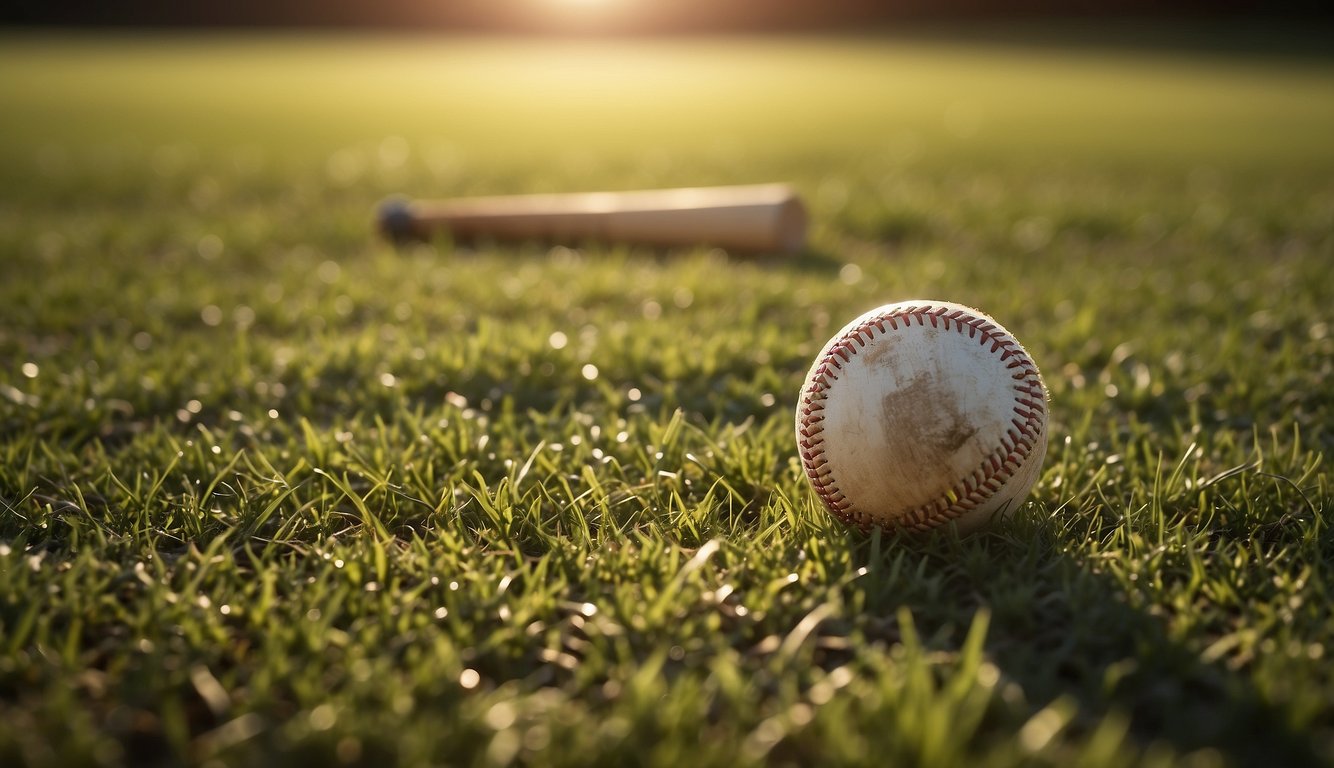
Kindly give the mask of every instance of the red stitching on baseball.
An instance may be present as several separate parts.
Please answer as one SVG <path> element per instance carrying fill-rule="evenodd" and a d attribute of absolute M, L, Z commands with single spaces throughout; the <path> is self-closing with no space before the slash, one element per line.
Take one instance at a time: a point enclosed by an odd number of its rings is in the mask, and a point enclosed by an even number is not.
<path fill-rule="evenodd" d="M 1019 470 L 1023 460 L 1029 456 L 1042 433 L 1045 395 L 1036 366 L 1014 339 L 1000 336 L 995 325 L 960 309 L 948 314 L 948 307 L 934 308 L 930 305 L 901 307 L 863 322 L 843 335 L 829 348 L 802 395 L 799 453 L 806 474 L 822 503 L 838 518 L 865 531 L 878 524 L 925 532 L 979 507 Z M 1016 419 L 975 471 L 966 475 L 939 498 L 910 510 L 895 521 L 874 520 L 854 506 L 836 485 L 823 449 L 824 403 L 832 383 L 838 380 L 831 370 L 842 366 L 873 340 L 877 331 L 898 330 L 900 320 L 909 328 L 914 320 L 919 326 L 944 320 L 944 330 L 952 329 L 986 347 L 1013 371 Z"/>

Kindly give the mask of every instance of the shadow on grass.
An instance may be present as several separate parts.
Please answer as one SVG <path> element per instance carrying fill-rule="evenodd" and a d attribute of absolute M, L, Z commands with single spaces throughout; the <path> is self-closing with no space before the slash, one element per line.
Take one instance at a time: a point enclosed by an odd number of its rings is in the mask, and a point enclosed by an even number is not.
<path fill-rule="evenodd" d="M 439 261 L 464 261 L 475 258 L 484 253 L 501 252 L 512 254 L 516 264 L 543 263 L 551 260 L 560 249 L 582 253 L 591 259 L 610 259 L 624 261 L 631 258 L 646 259 L 659 266 L 666 266 L 710 248 L 703 244 L 694 247 L 664 246 L 597 241 L 574 241 L 543 239 L 524 241 L 501 241 L 488 238 L 452 239 L 444 237 L 428 241 L 409 241 L 390 245 L 399 254 L 420 254 Z M 718 249 L 731 261 L 752 263 L 773 269 L 835 275 L 844 263 L 834 251 L 808 244 L 799 251 L 791 253 Z"/>
<path fill-rule="evenodd" d="M 1158 605 L 1135 605 L 1147 602 L 1100 568 L 1096 560 L 1062 552 L 1062 542 L 1050 527 L 1022 525 L 983 535 L 960 539 L 943 533 L 926 539 L 886 539 L 882 551 L 875 541 L 861 548 L 853 563 L 868 568 L 868 574 L 852 584 L 879 617 L 892 617 L 899 606 L 907 604 L 926 646 L 953 651 L 967 629 L 958 620 L 985 608 L 992 612 L 985 649 L 1005 680 L 1019 685 L 1030 718 L 1058 698 L 1074 703 L 1077 712 L 1069 727 L 1074 734 L 1088 735 L 1101 720 L 1115 712 L 1128 719 L 1131 738 L 1142 747 L 1161 742 L 1181 754 L 1209 748 L 1222 754 L 1229 764 L 1252 766 L 1298 766 L 1323 764 L 1312 735 L 1293 728 L 1283 707 L 1270 700 L 1245 673 L 1202 660 L 1201 649 L 1171 636 Z M 902 574 L 951 573 L 937 602 L 905 596 Z"/>

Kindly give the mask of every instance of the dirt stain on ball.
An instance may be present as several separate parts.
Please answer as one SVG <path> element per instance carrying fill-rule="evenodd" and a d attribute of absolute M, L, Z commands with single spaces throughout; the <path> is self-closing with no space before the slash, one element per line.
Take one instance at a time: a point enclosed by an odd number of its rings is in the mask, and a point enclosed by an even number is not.
<path fill-rule="evenodd" d="M 945 461 L 978 434 L 978 427 L 967 419 L 952 399 L 940 397 L 940 385 L 931 373 L 922 372 L 912 376 L 902 387 L 883 395 L 881 406 L 881 421 L 892 442 L 901 442 L 906 453 L 925 462 Z"/>

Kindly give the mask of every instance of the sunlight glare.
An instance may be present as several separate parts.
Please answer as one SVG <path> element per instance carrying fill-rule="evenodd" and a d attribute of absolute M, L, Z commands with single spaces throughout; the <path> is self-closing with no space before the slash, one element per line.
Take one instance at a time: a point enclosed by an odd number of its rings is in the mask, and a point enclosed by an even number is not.
<path fill-rule="evenodd" d="M 548 3 L 555 6 L 568 9 L 593 9 L 608 6 L 614 4 L 617 0 L 547 0 Z"/>
<path fill-rule="evenodd" d="M 564 29 L 568 31 L 611 31 L 649 21 L 653 14 L 646 15 L 648 3 L 637 0 L 527 0 L 535 19 L 555 30 Z"/>

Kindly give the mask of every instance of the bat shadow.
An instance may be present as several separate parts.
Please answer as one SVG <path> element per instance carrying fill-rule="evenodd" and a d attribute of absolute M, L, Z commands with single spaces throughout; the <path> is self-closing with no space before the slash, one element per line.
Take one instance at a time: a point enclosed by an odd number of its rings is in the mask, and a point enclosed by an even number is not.
<path fill-rule="evenodd" d="M 413 240 L 387 243 L 399 255 L 418 255 L 445 261 L 471 261 L 489 253 L 503 253 L 513 258 L 516 264 L 543 263 L 555 258 L 569 258 L 574 254 L 592 261 L 609 260 L 615 262 L 644 260 L 662 267 L 667 267 L 703 252 L 720 254 L 729 261 L 754 264 L 773 269 L 831 276 L 837 275 L 845 261 L 831 250 L 809 245 L 794 253 L 709 248 L 705 246 L 671 246 L 593 241 L 575 241 L 544 239 L 508 241 L 482 237 L 452 238 L 442 236 L 429 240 Z"/>

